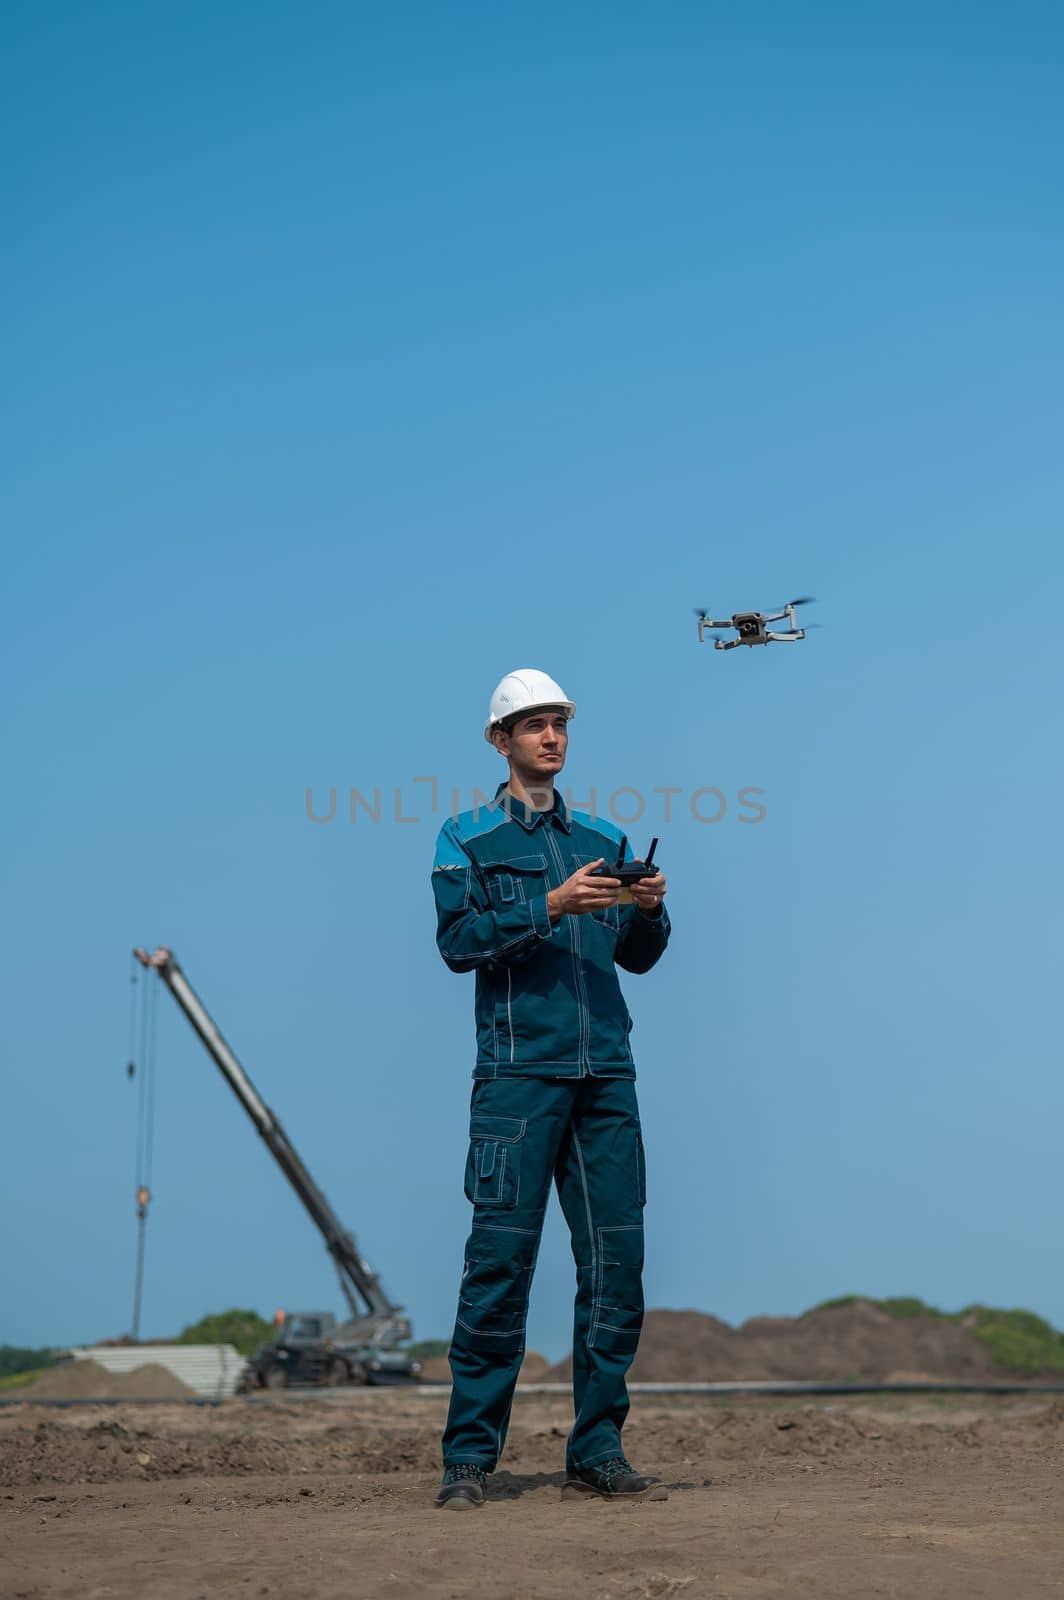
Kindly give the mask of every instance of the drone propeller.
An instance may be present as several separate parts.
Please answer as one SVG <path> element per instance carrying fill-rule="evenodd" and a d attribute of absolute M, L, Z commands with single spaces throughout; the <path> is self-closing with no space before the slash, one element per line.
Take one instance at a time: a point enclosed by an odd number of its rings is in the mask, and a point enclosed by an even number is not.
<path fill-rule="evenodd" d="M 698 619 L 703 621 L 708 619 L 708 612 L 706 608 L 702 607 L 693 608 L 693 613 Z"/>
<path fill-rule="evenodd" d="M 794 606 L 798 606 L 814 602 L 815 597 L 809 596 L 802 596 L 789 601 L 787 605 Z"/>

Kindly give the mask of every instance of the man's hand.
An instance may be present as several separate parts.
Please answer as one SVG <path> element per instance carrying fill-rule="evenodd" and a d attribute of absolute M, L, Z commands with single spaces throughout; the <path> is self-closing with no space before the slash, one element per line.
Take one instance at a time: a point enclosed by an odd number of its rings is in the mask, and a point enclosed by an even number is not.
<path fill-rule="evenodd" d="M 629 886 L 633 901 L 644 914 L 651 916 L 658 916 L 667 887 L 666 878 L 659 872 L 652 877 L 636 881 Z"/>
<path fill-rule="evenodd" d="M 547 898 L 548 913 L 552 924 L 566 914 L 581 915 L 618 904 L 620 882 L 613 878 L 592 876 L 596 868 L 604 864 L 604 858 L 599 858 L 571 875 L 560 887 L 549 891 Z"/>

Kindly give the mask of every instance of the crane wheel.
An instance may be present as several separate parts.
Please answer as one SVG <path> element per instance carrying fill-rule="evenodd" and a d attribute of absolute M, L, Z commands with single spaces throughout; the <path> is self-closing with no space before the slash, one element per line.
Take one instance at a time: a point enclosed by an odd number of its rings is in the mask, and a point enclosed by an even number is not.
<path fill-rule="evenodd" d="M 348 1386 L 351 1380 L 347 1364 L 342 1358 L 332 1358 L 326 1366 L 324 1376 L 324 1385 L 329 1388 Z"/>

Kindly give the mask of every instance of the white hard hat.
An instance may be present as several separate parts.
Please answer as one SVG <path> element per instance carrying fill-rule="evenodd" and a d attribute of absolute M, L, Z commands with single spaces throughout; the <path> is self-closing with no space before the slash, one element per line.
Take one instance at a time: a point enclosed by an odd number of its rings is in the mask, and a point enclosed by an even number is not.
<path fill-rule="evenodd" d="M 568 699 L 558 683 L 546 674 L 535 669 L 519 669 L 505 675 L 498 684 L 491 698 L 488 718 L 485 728 L 485 737 L 490 743 L 493 729 L 508 718 L 527 713 L 539 707 L 558 706 L 564 709 L 569 720 L 575 715 L 575 705 Z"/>

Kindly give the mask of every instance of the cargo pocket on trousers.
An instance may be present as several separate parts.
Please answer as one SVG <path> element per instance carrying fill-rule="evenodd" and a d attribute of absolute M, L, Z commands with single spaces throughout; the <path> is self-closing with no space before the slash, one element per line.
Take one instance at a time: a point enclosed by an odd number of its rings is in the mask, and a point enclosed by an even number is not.
<path fill-rule="evenodd" d="M 587 1340 L 588 1347 L 615 1354 L 633 1354 L 637 1348 L 644 1310 L 641 1276 L 644 1260 L 644 1236 L 641 1223 L 634 1225 L 602 1226 L 596 1230 L 598 1253 L 598 1290 Z"/>
<path fill-rule="evenodd" d="M 525 1119 L 474 1113 L 470 1127 L 470 1144 L 465 1176 L 465 1195 L 474 1205 L 510 1209 L 517 1207 L 520 1191 L 520 1159 L 526 1124 Z"/>

